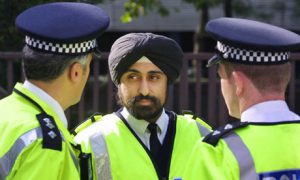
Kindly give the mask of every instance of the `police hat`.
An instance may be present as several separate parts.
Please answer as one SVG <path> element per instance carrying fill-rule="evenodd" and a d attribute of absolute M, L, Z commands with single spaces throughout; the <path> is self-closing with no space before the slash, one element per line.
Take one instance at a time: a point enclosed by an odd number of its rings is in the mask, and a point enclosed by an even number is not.
<path fill-rule="evenodd" d="M 29 47 L 40 51 L 57 54 L 70 54 L 75 55 L 89 53 L 97 47 L 97 38 L 109 27 L 109 16 L 100 8 L 91 4 L 70 2 L 58 2 L 56 3 L 50 3 L 36 6 L 28 9 L 21 13 L 16 19 L 16 26 L 25 36 L 25 42 Z"/>
<path fill-rule="evenodd" d="M 251 20 L 232 18 L 220 18 L 209 21 L 206 27 L 206 31 L 218 42 L 216 47 L 217 53 L 208 62 L 207 66 L 209 67 L 223 60 L 226 61 L 247 64 L 253 64 L 257 65 L 262 64 L 279 64 L 287 62 L 290 56 L 290 52 L 300 47 L 300 36 L 292 32 L 285 29 L 268 24 Z"/>

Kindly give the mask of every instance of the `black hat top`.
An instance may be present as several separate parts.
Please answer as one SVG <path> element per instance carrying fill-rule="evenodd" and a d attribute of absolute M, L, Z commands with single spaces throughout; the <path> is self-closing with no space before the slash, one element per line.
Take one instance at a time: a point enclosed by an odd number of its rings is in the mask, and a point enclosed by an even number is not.
<path fill-rule="evenodd" d="M 225 60 L 238 63 L 251 64 L 278 64 L 287 62 L 290 56 L 290 52 L 300 47 L 300 36 L 295 33 L 279 27 L 257 21 L 235 18 L 220 18 L 209 21 L 206 26 L 206 30 L 217 42 L 217 54 L 213 58 L 208 61 L 208 67 L 222 60 Z"/>
<path fill-rule="evenodd" d="M 96 39 L 109 27 L 109 16 L 99 7 L 91 4 L 72 2 L 57 2 L 55 3 L 49 3 L 35 6 L 24 11 L 16 17 L 16 27 L 26 36 L 25 41 L 28 46 L 34 49 L 46 52 L 61 54 L 83 54 L 89 52 L 97 47 L 97 43 Z"/>
<path fill-rule="evenodd" d="M 121 77 L 128 69 L 132 65 L 143 57 L 145 57 L 158 67 L 165 73 L 168 78 L 168 82 L 171 83 L 178 77 L 182 66 L 183 56 L 183 52 L 181 48 L 176 41 L 170 38 L 160 35 L 149 33 L 130 33 L 123 36 L 116 40 L 112 46 L 108 61 L 111 77 L 116 86 L 118 85 Z"/>

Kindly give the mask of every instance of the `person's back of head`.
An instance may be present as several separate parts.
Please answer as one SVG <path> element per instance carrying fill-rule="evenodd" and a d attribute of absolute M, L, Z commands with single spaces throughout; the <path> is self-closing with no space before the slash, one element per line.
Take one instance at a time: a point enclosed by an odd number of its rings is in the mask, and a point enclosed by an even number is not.
<path fill-rule="evenodd" d="M 206 25 L 206 30 L 213 38 L 217 40 L 217 55 L 210 59 L 207 66 L 212 66 L 213 64 L 221 62 L 224 66 L 228 76 L 234 71 L 240 71 L 247 75 L 258 89 L 263 92 L 268 91 L 284 91 L 286 88 L 290 78 L 291 70 L 290 64 L 288 60 L 290 59 L 290 52 L 300 47 L 300 36 L 292 32 L 269 24 L 250 20 L 234 18 L 221 18 L 212 20 Z"/>
<path fill-rule="evenodd" d="M 72 2 L 54 2 L 35 6 L 24 11 L 16 19 L 16 26 L 25 36 L 25 46 L 23 49 L 22 68 L 26 79 L 46 92 L 60 103 L 64 109 L 78 102 L 80 98 L 85 84 L 89 75 L 89 68 L 92 58 L 93 53 L 98 53 L 98 44 L 100 35 L 109 27 L 109 17 L 101 8 L 91 4 Z"/>
<path fill-rule="evenodd" d="M 221 83 L 222 91 L 226 104 L 229 108 L 230 114 L 239 118 L 241 112 L 253 105 L 262 102 L 272 100 L 285 100 L 285 91 L 291 76 L 290 52 L 300 47 L 300 36 L 292 32 L 285 29 L 261 22 L 251 20 L 235 18 L 220 18 L 209 21 L 206 26 L 206 30 L 217 42 L 216 49 L 217 53 L 209 60 L 207 66 L 209 67 L 219 63 L 218 72 L 221 78 Z"/>
<path fill-rule="evenodd" d="M 262 95 L 272 93 L 284 93 L 290 80 L 291 76 L 291 66 L 290 62 L 285 63 L 278 65 L 251 65 L 251 68 L 249 68 L 249 65 L 240 64 L 238 63 L 234 63 L 222 62 L 222 63 L 227 74 L 227 77 L 231 75 L 233 71 L 238 71 L 242 72 L 247 76 Z M 275 72 L 281 72 L 279 73 L 273 73 Z"/>
<path fill-rule="evenodd" d="M 71 63 L 76 61 L 81 62 L 84 66 L 84 60 L 87 54 L 91 53 L 97 49 L 97 39 L 107 28 L 109 24 L 109 17 L 103 10 L 96 6 L 84 3 L 62 2 L 55 3 L 51 3 L 35 6 L 24 11 L 16 19 L 16 26 L 25 36 L 25 42 L 26 44 L 23 50 L 23 64 L 25 77 L 29 79 L 45 81 L 50 81 L 56 79 Z"/>
<path fill-rule="evenodd" d="M 26 45 L 23 49 L 22 65 L 24 74 L 26 79 L 31 80 L 35 80 L 47 82 L 50 82 L 58 78 L 72 63 L 78 62 L 82 64 L 83 68 L 88 68 L 86 67 L 87 63 L 87 55 L 75 55 L 75 56 L 55 54 L 51 53 L 47 53 L 41 52 L 34 50 L 27 46 Z"/>

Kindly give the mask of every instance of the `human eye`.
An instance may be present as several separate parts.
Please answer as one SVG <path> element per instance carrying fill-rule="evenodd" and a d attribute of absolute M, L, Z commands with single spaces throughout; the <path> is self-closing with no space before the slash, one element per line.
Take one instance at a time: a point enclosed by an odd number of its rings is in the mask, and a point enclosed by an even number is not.
<path fill-rule="evenodd" d="M 160 79 L 160 76 L 157 74 L 151 74 L 149 78 L 150 80 L 155 81 Z"/>
<path fill-rule="evenodd" d="M 127 77 L 128 80 L 134 80 L 138 79 L 138 75 L 137 75 L 133 73 L 134 74 L 128 74 Z"/>

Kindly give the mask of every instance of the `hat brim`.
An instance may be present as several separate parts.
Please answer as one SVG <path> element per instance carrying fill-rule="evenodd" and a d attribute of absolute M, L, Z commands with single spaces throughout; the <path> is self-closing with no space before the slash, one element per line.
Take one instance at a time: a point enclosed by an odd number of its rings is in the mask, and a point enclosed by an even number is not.
<path fill-rule="evenodd" d="M 219 63 L 221 63 L 219 62 L 223 59 L 222 58 L 219 54 L 215 54 L 212 58 L 209 59 L 207 64 L 206 67 L 210 67 L 215 65 Z"/>

